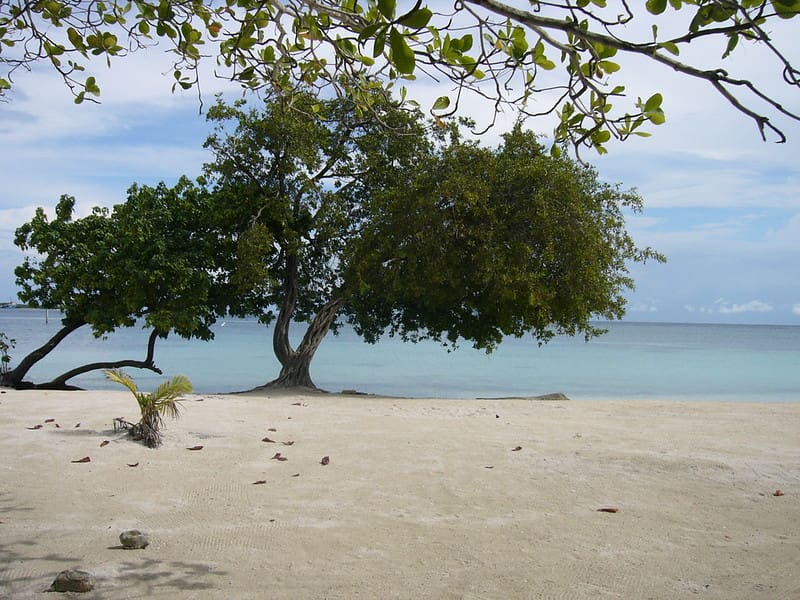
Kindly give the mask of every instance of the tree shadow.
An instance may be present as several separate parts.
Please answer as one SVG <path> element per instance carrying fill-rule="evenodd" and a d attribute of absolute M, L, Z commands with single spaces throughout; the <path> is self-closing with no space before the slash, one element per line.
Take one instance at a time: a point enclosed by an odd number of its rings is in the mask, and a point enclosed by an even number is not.
<path fill-rule="evenodd" d="M 208 563 L 179 561 L 163 561 L 148 556 L 138 560 L 131 560 L 120 563 L 113 581 L 102 581 L 108 586 L 108 590 L 115 595 L 126 590 L 148 597 L 158 595 L 168 596 L 169 591 L 197 591 L 218 589 L 220 587 L 215 579 L 228 575 L 227 571 L 217 569 Z M 134 550 L 125 550 L 124 553 L 141 552 Z"/>
<path fill-rule="evenodd" d="M 0 529 L 0 600 L 13 598 L 22 590 L 45 591 L 52 580 L 45 582 L 31 570 L 25 567 L 33 560 L 54 563 L 62 567 L 54 569 L 53 578 L 59 571 L 77 564 L 80 559 L 75 556 L 70 556 L 54 553 L 38 556 L 32 556 L 33 548 L 40 547 L 44 543 L 38 540 L 44 533 L 25 533 L 23 539 L 14 539 L 7 533 Z M 13 519 L 13 515 L 34 510 L 30 507 L 15 505 L 11 494 L 6 492 L 0 492 L 0 514 L 3 518 L 0 528 L 5 526 L 9 517 Z"/>
<path fill-rule="evenodd" d="M 228 572 L 203 562 L 165 561 L 154 557 L 150 550 L 126 550 L 120 546 L 106 547 L 107 554 L 102 556 L 95 564 L 87 563 L 85 557 L 79 555 L 53 552 L 41 554 L 41 549 L 48 546 L 48 536 L 53 536 L 52 532 L 17 532 L 10 536 L 2 529 L 16 513 L 34 510 L 30 507 L 16 506 L 11 492 L 0 491 L 0 541 L 0 600 L 31 596 L 47 591 L 57 574 L 64 569 L 79 568 L 92 572 L 97 582 L 94 592 L 79 595 L 83 598 L 149 597 L 157 595 L 168 597 L 179 591 L 200 591 L 220 588 L 217 578 L 226 576 Z M 53 570 L 42 575 L 42 569 Z"/>

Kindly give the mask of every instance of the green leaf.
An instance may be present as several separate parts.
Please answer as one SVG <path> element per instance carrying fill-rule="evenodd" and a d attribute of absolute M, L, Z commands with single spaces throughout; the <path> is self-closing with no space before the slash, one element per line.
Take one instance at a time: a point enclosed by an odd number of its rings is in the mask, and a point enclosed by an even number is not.
<path fill-rule="evenodd" d="M 100 90 L 96 83 L 96 79 L 91 76 L 86 79 L 86 81 L 84 85 L 85 91 L 92 94 L 96 96 L 100 94 Z"/>
<path fill-rule="evenodd" d="M 657 15 L 663 13 L 666 9 L 667 4 L 667 0 L 647 0 L 646 5 L 647 10 L 652 14 Z"/>
<path fill-rule="evenodd" d="M 671 42 L 664 42 L 659 44 L 659 47 L 662 48 L 672 54 L 678 56 L 680 51 L 678 47 L 675 43 Z"/>
<path fill-rule="evenodd" d="M 723 59 L 727 58 L 733 51 L 736 47 L 738 43 L 739 37 L 736 33 L 732 33 L 729 37 L 728 43 L 725 51 L 722 56 Z"/>
<path fill-rule="evenodd" d="M 363 43 L 367 40 L 373 37 L 379 28 L 383 27 L 383 24 L 379 23 L 374 23 L 365 27 L 360 33 L 358 37 L 359 43 Z"/>
<path fill-rule="evenodd" d="M 414 29 L 420 29 L 426 27 L 432 17 L 432 12 L 426 7 L 416 10 L 405 16 L 399 21 L 399 24 Z"/>
<path fill-rule="evenodd" d="M 780 18 L 790 19 L 796 16 L 800 13 L 800 1 L 796 0 L 771 0 L 771 2 L 775 11 Z"/>
<path fill-rule="evenodd" d="M 396 0 L 378 0 L 377 4 L 380 12 L 386 19 L 390 21 L 394 19 L 396 7 Z"/>
<path fill-rule="evenodd" d="M 616 72 L 620 70 L 620 66 L 616 63 L 611 61 L 603 60 L 598 63 L 598 67 L 606 73 L 612 73 Z"/>
<path fill-rule="evenodd" d="M 84 53 L 86 48 L 84 43 L 83 38 L 79 32 L 71 27 L 67 29 L 67 35 L 70 42 L 76 50 Z"/>
<path fill-rule="evenodd" d="M 611 135 L 610 131 L 606 130 L 599 130 L 591 135 L 591 140 L 593 144 L 601 144 L 606 142 L 611 139 Z"/>
<path fill-rule="evenodd" d="M 649 112 L 654 111 L 660 109 L 663 99 L 661 93 L 656 93 L 651 96 L 647 101 L 644 106 L 643 112 Z"/>
<path fill-rule="evenodd" d="M 384 50 L 385 46 L 386 38 L 386 34 L 385 30 L 377 34 L 375 38 L 373 48 L 372 55 L 376 58 L 382 54 Z"/>
<path fill-rule="evenodd" d="M 535 64 L 540 67 L 546 70 L 552 70 L 556 67 L 555 63 L 547 58 L 545 55 L 535 57 Z"/>
<path fill-rule="evenodd" d="M 415 69 L 415 58 L 413 50 L 409 47 L 403 35 L 397 29 L 392 28 L 390 32 L 390 38 L 391 60 L 399 73 L 404 74 L 412 74 Z"/>
<path fill-rule="evenodd" d="M 445 96 L 441 96 L 437 98 L 432 107 L 432 110 L 444 110 L 450 106 L 450 101 L 449 97 Z"/>

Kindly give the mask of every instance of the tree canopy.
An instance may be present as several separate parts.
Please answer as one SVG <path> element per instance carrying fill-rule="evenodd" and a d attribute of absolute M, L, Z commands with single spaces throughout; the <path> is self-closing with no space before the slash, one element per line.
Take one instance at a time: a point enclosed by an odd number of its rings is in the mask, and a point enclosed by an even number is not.
<path fill-rule="evenodd" d="M 634 285 L 626 266 L 630 263 L 664 259 L 650 248 L 638 249 L 625 229 L 624 211 L 639 212 L 642 200 L 636 193 L 603 183 L 594 169 L 564 158 L 549 157 L 533 133 L 516 126 L 495 150 L 456 138 L 438 149 L 421 170 L 406 174 L 401 184 L 376 196 L 369 209 L 370 217 L 346 253 L 350 298 L 348 306 L 351 322 L 370 341 L 387 331 L 410 340 L 430 338 L 454 345 L 464 338 L 478 348 L 493 349 L 506 336 L 531 335 L 542 343 L 557 335 L 582 333 L 588 338 L 601 332 L 589 319 L 620 319 L 626 303 L 623 293 Z"/>
<path fill-rule="evenodd" d="M 505 336 L 531 335 L 544 342 L 557 333 L 594 335 L 600 331 L 588 322 L 592 317 L 620 318 L 624 311 L 624 291 L 634 285 L 628 274 L 628 263 L 663 258 L 651 249 L 638 249 L 624 227 L 624 210 L 639 211 L 642 200 L 633 192 L 602 183 L 593 169 L 546 153 L 534 134 L 518 127 L 494 150 L 463 139 L 456 125 L 430 132 L 420 115 L 385 106 L 380 121 L 391 125 L 390 129 L 360 117 L 351 101 L 324 101 L 314 121 L 283 101 L 267 103 L 263 112 L 218 103 L 208 115 L 220 125 L 206 144 L 215 151 L 216 161 L 206 166 L 212 194 L 239 213 L 238 267 L 257 278 L 248 281 L 243 291 L 259 291 L 236 309 L 243 314 L 261 308 L 262 321 L 275 320 L 272 345 L 283 370 L 271 385 L 313 386 L 308 366 L 328 329 L 346 321 L 370 343 L 386 333 L 408 340 L 433 339 L 452 346 L 466 340 L 491 351 Z M 308 329 L 296 348 L 290 343 L 289 326 L 291 321 L 305 322 Z M 297 101 L 317 103 L 311 95 Z"/>
<path fill-rule="evenodd" d="M 555 141 L 605 150 L 606 141 L 647 134 L 646 125 L 664 123 L 663 96 L 657 89 L 637 99 L 626 99 L 625 56 L 636 56 L 705 83 L 756 124 L 762 136 L 784 141 L 785 134 L 775 117 L 799 120 L 800 114 L 773 89 L 767 89 L 734 71 L 730 58 L 743 44 L 763 48 L 761 68 L 774 73 L 795 94 L 800 83 L 800 74 L 786 51 L 773 38 L 773 30 L 800 13 L 800 0 L 654 0 L 633 4 L 620 0 L 575 0 L 543 1 L 459 0 L 451 4 L 385 0 L 300 0 L 264 3 L 247 0 L 159 2 L 53 0 L 46 2 L 2 2 L 0 8 L 0 92 L 11 88 L 16 71 L 45 60 L 61 75 L 79 102 L 99 96 L 100 81 L 86 70 L 95 56 L 109 61 L 141 48 L 162 43 L 175 54 L 173 88 L 192 89 L 198 82 L 199 66 L 204 59 L 214 59 L 218 75 L 240 82 L 247 89 L 285 92 L 306 85 L 351 99 L 361 111 L 370 111 L 378 100 L 376 90 L 390 90 L 420 76 L 432 78 L 448 90 L 428 107 L 437 118 L 454 113 L 468 94 L 476 94 L 498 107 L 509 103 L 529 115 L 556 114 Z M 686 50 L 702 45 L 699 55 Z"/>
<path fill-rule="evenodd" d="M 17 229 L 15 243 L 22 251 L 31 252 L 15 270 L 20 299 L 31 306 L 61 310 L 63 327 L 47 343 L 32 352 L 4 375 L 4 383 L 16 386 L 21 384 L 31 367 L 46 356 L 68 335 L 87 324 L 98 337 L 122 327 L 133 327 L 141 318 L 141 325 L 152 329 L 146 359 L 96 363 L 72 369 L 44 385 L 54 387 L 65 386 L 69 379 L 89 370 L 134 366 L 159 372 L 153 357 L 155 340 L 172 332 L 187 338 L 209 339 L 213 335 L 210 328 L 219 312 L 218 303 L 227 304 L 214 280 L 216 240 L 204 224 L 207 201 L 206 193 L 184 177 L 172 189 L 162 184 L 154 188 L 134 185 L 129 189 L 127 202 L 110 209 L 97 207 L 87 216 L 74 218 L 75 198 L 62 195 L 51 221 L 40 207 L 32 220 Z"/>

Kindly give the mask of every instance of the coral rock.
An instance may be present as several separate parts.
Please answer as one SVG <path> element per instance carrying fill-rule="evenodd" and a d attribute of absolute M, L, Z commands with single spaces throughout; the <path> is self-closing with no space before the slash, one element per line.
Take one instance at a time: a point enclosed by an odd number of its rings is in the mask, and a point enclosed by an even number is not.
<path fill-rule="evenodd" d="M 148 535 L 137 530 L 129 530 L 121 533 L 119 538 L 122 545 L 125 549 L 145 549 L 149 544 L 149 539 Z"/>

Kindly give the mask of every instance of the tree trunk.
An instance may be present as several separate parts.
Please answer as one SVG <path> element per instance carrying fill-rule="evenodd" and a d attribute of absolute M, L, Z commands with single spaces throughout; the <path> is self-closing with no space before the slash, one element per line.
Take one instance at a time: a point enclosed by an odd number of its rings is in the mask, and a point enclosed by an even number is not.
<path fill-rule="evenodd" d="M 0 380 L 0 385 L 10 387 L 17 388 L 23 385 L 23 379 L 34 365 L 45 357 L 65 338 L 71 333 L 87 323 L 84 321 L 78 321 L 66 325 L 48 340 L 45 344 L 29 353 L 15 368 L 3 374 Z"/>
<path fill-rule="evenodd" d="M 293 350 L 288 341 L 289 319 L 278 319 L 274 332 L 273 345 L 276 350 L 276 355 L 282 366 L 281 372 L 277 378 L 264 386 L 266 388 L 278 388 L 301 387 L 312 389 L 317 389 L 310 375 L 310 364 L 316 352 L 336 318 L 344 303 L 341 299 L 333 299 L 321 308 L 309 326 L 298 348 Z"/>
<path fill-rule="evenodd" d="M 282 363 L 281 371 L 278 377 L 264 386 L 271 388 L 288 388 L 299 387 L 313 389 L 317 389 L 310 376 L 310 369 L 311 357 L 306 357 L 295 352 Z"/>

